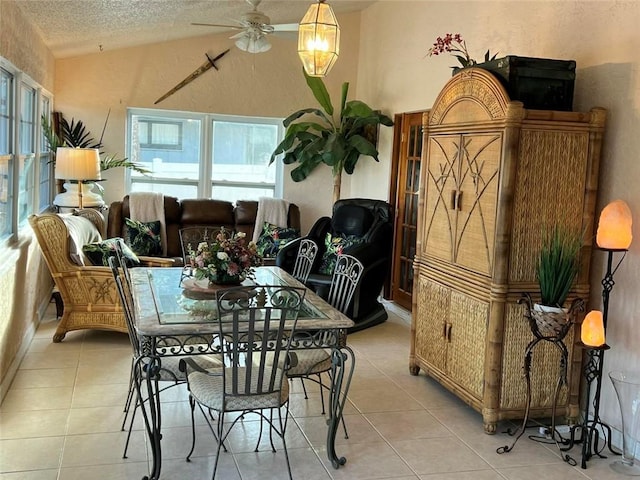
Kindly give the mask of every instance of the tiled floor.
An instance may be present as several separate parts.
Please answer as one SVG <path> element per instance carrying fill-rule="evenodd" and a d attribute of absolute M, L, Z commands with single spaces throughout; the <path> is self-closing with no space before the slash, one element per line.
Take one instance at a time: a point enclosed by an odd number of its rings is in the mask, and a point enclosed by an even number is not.
<path fill-rule="evenodd" d="M 287 439 L 294 478 L 307 480 L 328 479 L 463 480 L 611 479 L 618 478 L 609 467 L 610 459 L 593 459 L 585 471 L 562 462 L 555 448 L 522 438 L 512 453 L 497 455 L 496 448 L 510 443 L 511 438 L 504 434 L 489 436 L 483 433 L 481 416 L 423 374 L 416 377 L 408 374 L 408 358 L 410 331 L 408 314 L 389 304 L 390 319 L 384 324 L 350 335 L 348 341 L 357 354 L 356 369 L 345 414 L 350 438 L 337 437 L 337 451 L 348 459 L 346 465 L 335 471 L 326 460 L 325 419 L 320 415 L 319 396 L 315 388 L 311 399 L 305 401 L 297 382 L 291 401 L 292 420 L 288 425 Z M 55 328 L 54 310 L 41 326 L 0 409 L 0 480 L 140 479 L 148 471 L 146 443 L 141 424 L 137 425 L 127 459 L 121 459 L 126 434 L 120 430 L 130 365 L 130 349 L 126 335 L 92 331 L 72 332 L 61 344 L 50 342 Z M 197 480 L 210 478 L 213 464 L 213 442 L 207 427 L 199 426 L 195 457 L 188 463 L 183 459 L 190 445 L 190 418 L 185 388 L 173 388 L 163 396 L 163 479 Z M 248 420 L 236 427 L 230 441 L 230 453 L 222 453 L 218 479 L 224 480 L 286 479 L 284 457 L 281 450 L 273 454 L 265 445 L 258 454 L 253 452 L 257 421 Z"/>

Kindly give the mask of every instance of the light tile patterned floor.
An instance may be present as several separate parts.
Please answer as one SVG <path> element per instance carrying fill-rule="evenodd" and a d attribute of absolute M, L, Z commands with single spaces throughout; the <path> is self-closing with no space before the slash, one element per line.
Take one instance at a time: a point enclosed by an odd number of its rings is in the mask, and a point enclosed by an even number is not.
<path fill-rule="evenodd" d="M 496 455 L 496 447 L 510 443 L 511 438 L 503 434 L 489 436 L 483 433 L 481 416 L 425 375 L 411 376 L 408 371 L 410 325 L 408 313 L 389 303 L 390 318 L 386 323 L 349 336 L 347 340 L 356 353 L 356 371 L 345 412 L 350 438 L 337 437 L 337 451 L 347 457 L 347 465 L 335 471 L 326 459 L 325 419 L 320 413 L 319 393 L 312 387 L 309 400 L 305 400 L 298 383 L 294 387 L 291 400 L 292 421 L 288 424 L 287 439 L 294 478 L 308 480 L 332 479 L 465 480 L 611 479 L 619 477 L 609 467 L 610 459 L 593 459 L 585 471 L 562 462 L 555 448 L 522 438 L 512 453 Z M 120 430 L 130 366 L 130 348 L 126 335 L 92 331 L 71 332 L 59 345 L 51 342 L 56 323 L 52 307 L 48 318 L 41 324 L 9 392 L 0 408 L 0 480 L 140 479 L 148 470 L 148 455 L 141 422 L 137 422 L 127 460 L 121 458 L 126 434 Z M 163 462 L 162 479 L 197 480 L 210 478 L 213 464 L 213 441 L 204 424 L 198 426 L 196 452 L 190 464 L 183 461 L 190 444 L 190 418 L 185 388 L 179 387 L 163 393 Z M 230 453 L 222 453 L 218 478 L 222 480 L 286 479 L 284 457 L 280 450 L 274 454 L 264 444 L 259 453 L 253 452 L 258 423 L 247 420 L 236 427 L 229 442 Z"/>

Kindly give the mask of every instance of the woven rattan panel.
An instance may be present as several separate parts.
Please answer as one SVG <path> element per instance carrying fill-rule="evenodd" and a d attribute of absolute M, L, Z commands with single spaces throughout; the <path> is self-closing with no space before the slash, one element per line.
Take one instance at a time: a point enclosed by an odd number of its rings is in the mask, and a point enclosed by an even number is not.
<path fill-rule="evenodd" d="M 97 314 L 93 312 L 71 312 L 66 323 L 66 327 L 67 331 L 86 328 L 88 324 L 92 328 L 112 330 L 126 331 L 126 329 L 123 325 L 123 313 L 109 313 L 101 312 Z"/>
<path fill-rule="evenodd" d="M 505 409 L 524 409 L 526 405 L 527 391 L 523 368 L 525 351 L 529 342 L 534 339 L 524 315 L 524 307 L 518 304 L 510 303 L 506 309 L 503 358 L 503 379 L 501 387 L 501 395 L 500 408 Z M 532 397 L 531 408 L 544 407 L 549 408 L 553 405 L 554 393 L 560 370 L 560 354 L 558 348 L 546 341 L 542 341 L 534 348 L 531 369 L 531 387 Z M 567 405 L 567 387 L 562 387 L 558 401 L 558 406 Z M 573 329 L 565 339 L 565 345 L 573 345 Z M 570 356 L 568 364 L 572 364 Z"/>
<path fill-rule="evenodd" d="M 588 151 L 589 136 L 587 132 L 573 132 L 538 130 L 522 130 L 520 138 L 520 152 L 513 207 L 513 221 L 509 270 L 509 278 L 511 282 L 536 282 L 535 272 L 536 254 L 540 249 L 544 231 L 555 224 L 580 231 L 582 227 L 582 220 L 587 162 L 585 158 Z"/>
<path fill-rule="evenodd" d="M 417 288 L 417 309 L 415 315 L 415 326 L 416 330 L 415 341 L 415 353 L 418 357 L 439 368 L 444 370 L 446 358 L 446 345 L 444 337 L 444 329 L 449 316 L 450 289 L 419 276 Z"/>
<path fill-rule="evenodd" d="M 488 302 L 482 302 L 454 290 L 451 294 L 451 301 L 450 316 L 452 324 L 447 356 L 447 366 L 450 376 L 461 385 L 480 399 L 483 391 L 486 328 L 488 316 Z"/>

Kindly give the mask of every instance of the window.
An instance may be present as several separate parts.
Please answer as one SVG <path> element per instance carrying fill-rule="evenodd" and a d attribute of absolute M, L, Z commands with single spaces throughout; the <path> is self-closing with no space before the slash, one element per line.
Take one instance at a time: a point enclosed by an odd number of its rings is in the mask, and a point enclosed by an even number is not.
<path fill-rule="evenodd" d="M 139 120 L 138 133 L 140 144 L 140 148 L 146 149 L 165 150 L 182 150 L 182 123 L 171 121 L 159 121 Z"/>
<path fill-rule="evenodd" d="M 48 208 L 50 204 L 52 181 L 51 155 L 47 148 L 42 132 L 40 120 L 41 115 L 50 116 L 51 97 L 35 82 L 0 56 L 0 239 L 7 239 L 25 224 L 28 216 Z"/>
<path fill-rule="evenodd" d="M 19 124 L 19 140 L 20 148 L 18 154 L 18 166 L 19 177 L 18 200 L 19 198 L 18 219 L 19 225 L 24 224 L 28 215 L 34 211 L 35 189 L 36 185 L 34 171 L 35 149 L 35 118 L 36 114 L 35 109 L 36 89 L 21 82 L 20 89 L 20 96 L 19 103 L 20 107 Z"/>
<path fill-rule="evenodd" d="M 6 70 L 0 68 L 0 239 L 11 233 L 12 225 L 12 185 L 13 181 L 12 176 L 13 169 L 11 151 L 12 151 L 13 123 L 13 76 Z"/>
<path fill-rule="evenodd" d="M 260 196 L 276 197 L 282 194 L 282 170 L 279 162 L 269 165 L 270 156 L 282 138 L 283 130 L 280 119 L 252 117 L 238 117 L 140 109 L 129 109 L 129 159 L 143 165 L 153 173 L 149 176 L 130 171 L 130 191 L 155 191 L 182 198 L 213 198 L 234 202 L 238 200 L 257 200 Z"/>

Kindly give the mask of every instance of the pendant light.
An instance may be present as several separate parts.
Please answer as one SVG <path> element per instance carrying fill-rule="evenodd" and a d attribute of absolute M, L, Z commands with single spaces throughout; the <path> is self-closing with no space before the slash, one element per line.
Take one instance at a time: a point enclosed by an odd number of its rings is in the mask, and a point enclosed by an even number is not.
<path fill-rule="evenodd" d="M 318 0 L 318 3 L 311 5 L 299 24 L 298 47 L 298 52 L 306 72 L 309 76 L 322 77 L 326 76 L 339 56 L 340 29 L 332 8 L 323 0 Z"/>

